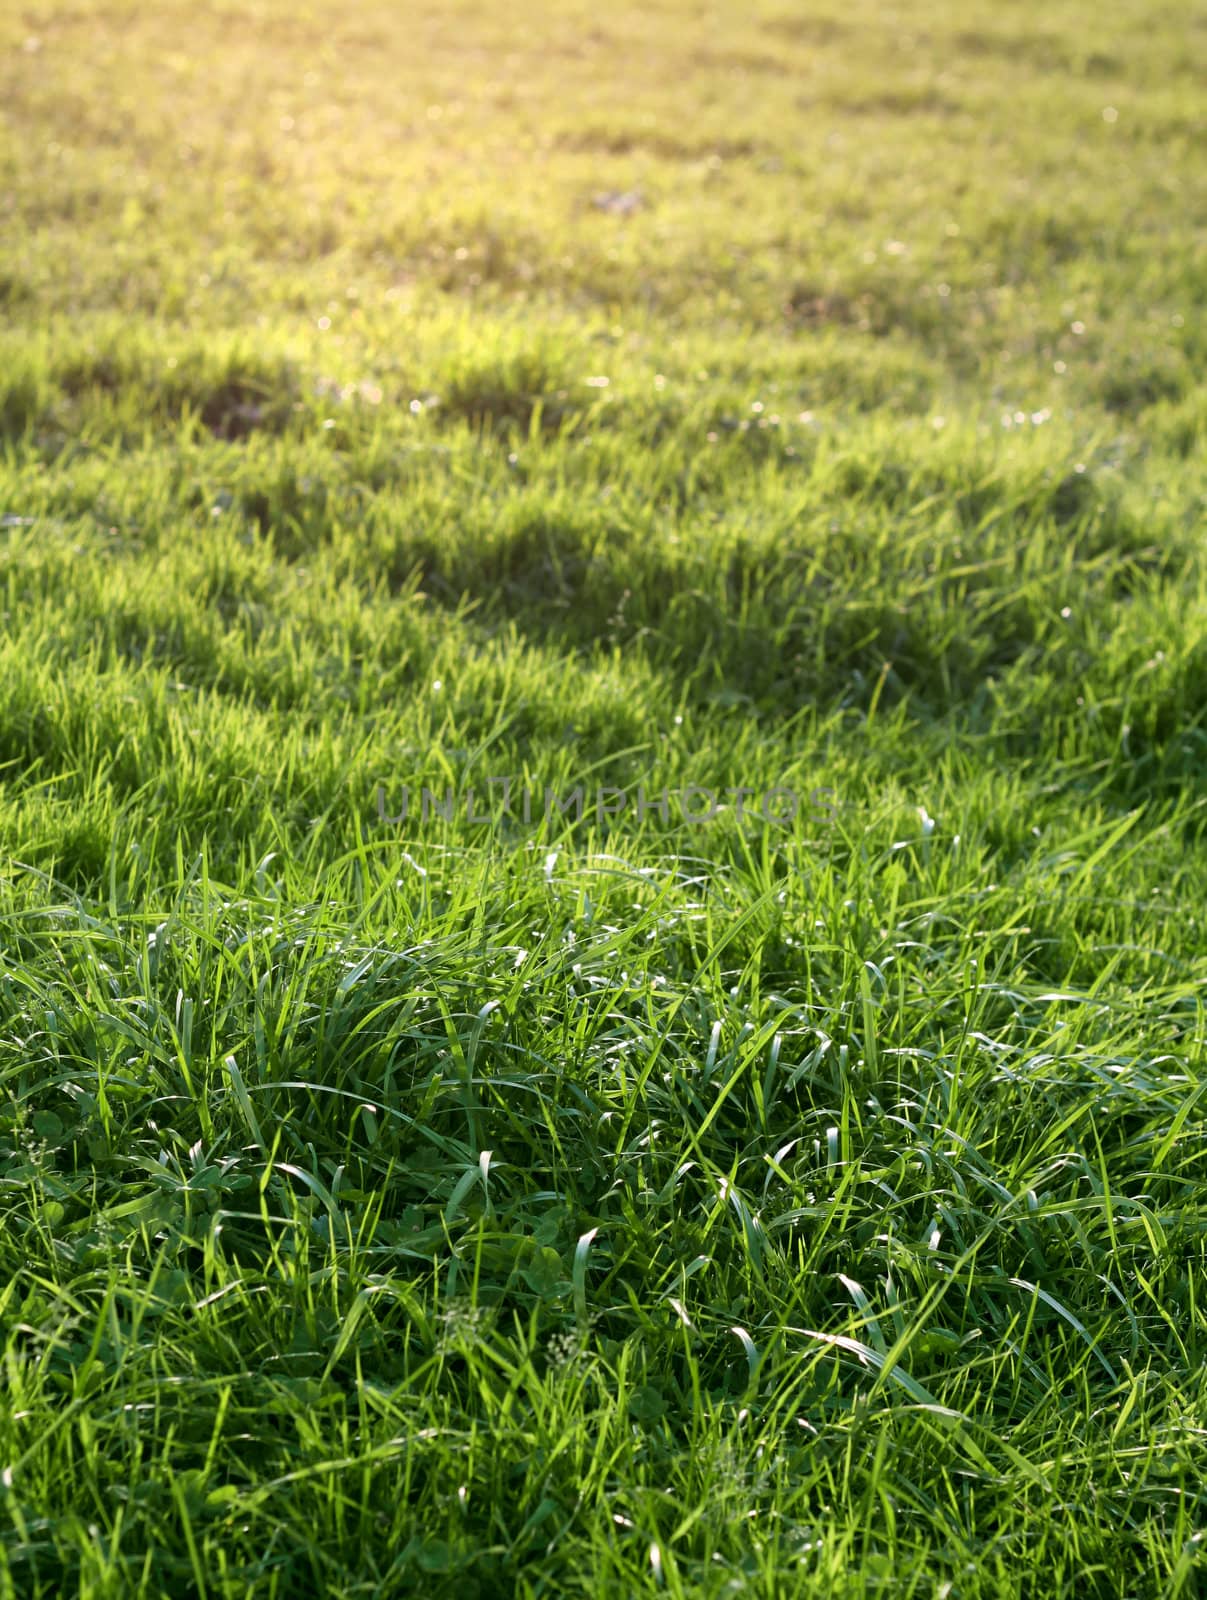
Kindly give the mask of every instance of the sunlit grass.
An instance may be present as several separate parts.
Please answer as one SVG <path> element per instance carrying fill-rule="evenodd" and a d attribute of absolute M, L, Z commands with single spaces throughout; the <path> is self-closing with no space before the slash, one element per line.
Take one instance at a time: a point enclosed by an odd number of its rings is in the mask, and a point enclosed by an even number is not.
<path fill-rule="evenodd" d="M 1 1594 L 16 1596 L 698 1595 L 1192 1597 L 1201 1587 L 1207 1440 L 1204 1116 L 1207 686 L 1200 126 L 1202 20 L 1183 8 L 963 7 L 548 8 L 129 4 L 36 2 L 0 20 L 0 1060 Z M 801 798 L 787 826 L 760 813 L 770 790 Z M 709 821 L 684 819 L 690 790 L 715 796 Z"/>

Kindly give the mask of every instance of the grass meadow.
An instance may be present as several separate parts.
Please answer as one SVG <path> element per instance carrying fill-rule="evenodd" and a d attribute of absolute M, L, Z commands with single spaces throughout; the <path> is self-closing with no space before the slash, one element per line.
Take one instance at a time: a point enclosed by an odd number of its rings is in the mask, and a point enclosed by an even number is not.
<path fill-rule="evenodd" d="M 1207 1591 L 1207 544 L 1207 355 L 1202 3 L 762 0 L 738 4 L 355 0 L 10 0 L 0 14 L 0 1587 L 4 1600 L 798 1596 L 829 1600 L 1188 1600 Z"/>

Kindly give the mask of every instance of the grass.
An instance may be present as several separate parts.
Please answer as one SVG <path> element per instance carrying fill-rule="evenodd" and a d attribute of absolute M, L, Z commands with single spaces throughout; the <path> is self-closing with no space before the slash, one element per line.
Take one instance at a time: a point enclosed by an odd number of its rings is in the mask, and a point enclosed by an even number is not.
<path fill-rule="evenodd" d="M 344 6 L 29 1 L 0 19 L 0 1107 L 0 1594 L 23 1597 L 476 1596 L 1185 1597 L 1203 1592 L 1207 1464 L 1206 940 L 1207 602 L 1201 106 L 1202 9 L 1062 0 L 1043 6 L 687 7 Z"/>

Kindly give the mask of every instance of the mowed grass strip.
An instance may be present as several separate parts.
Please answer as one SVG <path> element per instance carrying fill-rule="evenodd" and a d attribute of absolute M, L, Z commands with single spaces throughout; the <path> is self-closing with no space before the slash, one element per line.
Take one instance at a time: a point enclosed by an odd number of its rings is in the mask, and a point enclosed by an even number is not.
<path fill-rule="evenodd" d="M 1186 8 L 1052 6 L 652 8 L 346 5 L 31 3 L 0 22 L 0 928 L 0 1593 L 15 1596 L 683 1595 L 1188 1597 L 1201 1589 L 1207 1453 L 1204 1096 L 1207 709 L 1201 101 L 1202 13 Z"/>

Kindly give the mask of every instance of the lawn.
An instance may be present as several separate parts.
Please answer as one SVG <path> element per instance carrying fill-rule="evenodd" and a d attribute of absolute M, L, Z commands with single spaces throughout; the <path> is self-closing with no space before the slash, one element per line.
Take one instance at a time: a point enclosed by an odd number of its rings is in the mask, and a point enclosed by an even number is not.
<path fill-rule="evenodd" d="M 1189 1600 L 1207 1590 L 1207 275 L 1202 3 L 762 0 L 746 5 L 253 0 L 13 0 L 0 33 L 0 1598 L 711 1597 Z"/>

